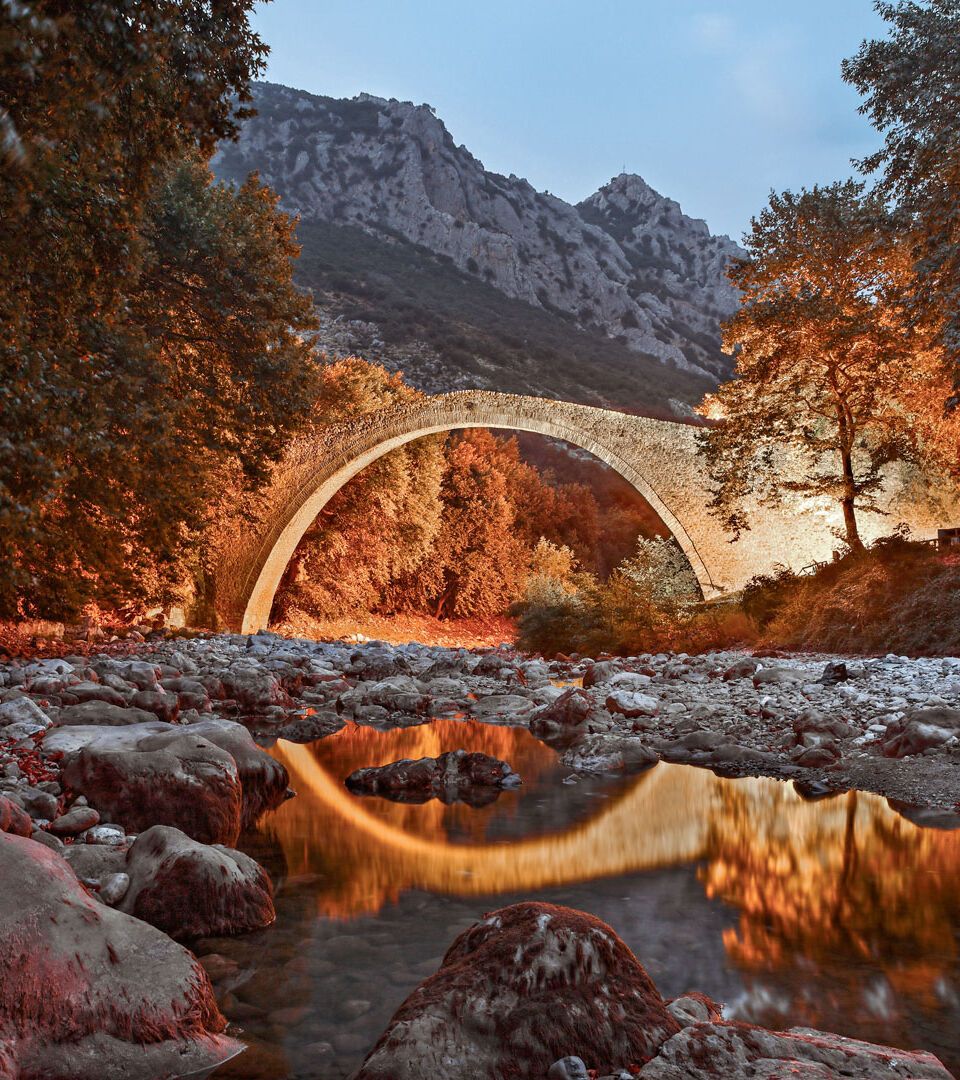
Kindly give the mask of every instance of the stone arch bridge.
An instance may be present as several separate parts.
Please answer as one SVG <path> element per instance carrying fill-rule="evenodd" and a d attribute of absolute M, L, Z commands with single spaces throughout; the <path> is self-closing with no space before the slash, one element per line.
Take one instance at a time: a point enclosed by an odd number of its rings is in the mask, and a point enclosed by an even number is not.
<path fill-rule="evenodd" d="M 776 509 L 754 508 L 750 530 L 735 544 L 705 508 L 709 497 L 706 472 L 696 452 L 697 426 L 547 399 L 480 391 L 461 391 L 385 408 L 295 439 L 275 471 L 270 485 L 257 498 L 252 521 L 236 524 L 218 540 L 214 580 L 216 617 L 225 628 L 250 634 L 267 625 L 276 589 L 298 542 L 324 505 L 346 482 L 379 457 L 408 442 L 438 432 L 475 427 L 534 432 L 582 447 L 622 475 L 646 500 L 686 554 L 707 600 L 737 589 L 757 573 L 769 572 L 779 564 L 796 568 L 829 558 L 836 542 L 831 531 L 841 525 L 839 514 L 827 500 L 796 500 Z M 898 521 L 906 521 L 918 537 L 934 536 L 945 512 L 898 481 L 887 484 L 887 517 L 868 517 L 862 529 L 866 539 L 889 531 Z"/>

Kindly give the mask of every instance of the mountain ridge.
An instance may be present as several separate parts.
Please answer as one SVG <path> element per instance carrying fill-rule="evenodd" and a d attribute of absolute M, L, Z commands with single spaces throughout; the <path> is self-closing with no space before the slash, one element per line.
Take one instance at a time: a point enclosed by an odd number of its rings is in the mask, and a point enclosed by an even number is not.
<path fill-rule="evenodd" d="M 283 207 L 299 215 L 301 241 L 308 256 L 314 232 L 333 229 L 359 230 L 382 247 L 403 248 L 411 260 L 441 262 L 462 280 L 466 291 L 485 295 L 485 287 L 562 322 L 583 356 L 581 398 L 607 399 L 607 367 L 613 366 L 649 384 L 639 396 L 654 397 L 671 412 L 683 411 L 730 370 L 730 361 L 719 348 L 719 322 L 737 307 L 737 294 L 723 274 L 727 262 L 744 254 L 728 237 L 712 235 L 704 221 L 692 218 L 634 174 L 621 174 L 576 206 L 535 188 L 525 179 L 491 172 L 463 146 L 458 146 L 432 107 L 362 94 L 352 99 L 330 98 L 262 82 L 253 89 L 258 115 L 243 124 L 238 142 L 221 146 L 212 164 L 219 178 L 239 182 L 253 169 L 279 194 Z M 437 317 L 452 325 L 419 343 L 411 336 L 403 360 L 415 384 L 432 371 L 433 389 L 474 384 L 512 390 L 524 335 L 507 362 L 486 354 L 474 331 L 489 336 L 489 326 L 474 326 L 455 306 L 454 319 L 438 309 Z M 323 326 L 320 344 L 337 352 L 358 344 L 396 359 L 398 334 L 378 334 L 377 318 L 340 318 L 351 311 L 342 294 L 357 298 L 359 274 L 373 280 L 375 295 L 381 277 L 376 252 L 369 253 L 369 267 L 351 266 L 352 285 L 342 273 L 336 282 L 337 242 L 328 241 L 319 275 L 300 272 L 301 282 L 313 288 Z M 402 274 L 387 305 L 404 306 Z M 590 387 L 594 353 L 602 353 L 596 387 Z M 459 336 L 466 342 L 452 358 L 449 342 Z M 376 316 L 375 296 L 364 314 Z"/>

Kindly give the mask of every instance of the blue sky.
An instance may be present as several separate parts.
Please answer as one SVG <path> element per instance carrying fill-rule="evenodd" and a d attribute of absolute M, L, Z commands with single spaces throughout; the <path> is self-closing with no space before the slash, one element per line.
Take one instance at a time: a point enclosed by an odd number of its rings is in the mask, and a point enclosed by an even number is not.
<path fill-rule="evenodd" d="M 491 170 L 524 176 L 538 188 L 577 202 L 622 170 L 639 173 L 660 192 L 678 200 L 687 213 L 706 219 L 712 230 L 740 236 L 771 190 L 825 182 L 851 175 L 850 161 L 874 147 L 878 138 L 857 110 L 859 98 L 839 77 L 840 60 L 855 51 L 861 39 L 884 32 L 870 0 L 729 0 L 725 3 L 690 0 L 445 0 L 277 0 L 259 6 L 253 22 L 272 49 L 267 78 L 320 94 L 350 97 L 361 91 L 434 105 L 457 143 L 463 143 Z"/>

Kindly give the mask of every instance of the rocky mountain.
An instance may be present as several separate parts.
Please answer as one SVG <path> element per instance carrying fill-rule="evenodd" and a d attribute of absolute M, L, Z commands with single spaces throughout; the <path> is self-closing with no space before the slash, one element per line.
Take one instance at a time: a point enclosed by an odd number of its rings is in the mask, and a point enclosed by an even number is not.
<path fill-rule="evenodd" d="M 621 175 L 576 207 L 535 189 L 525 180 L 489 172 L 463 145 L 458 147 L 431 107 L 362 95 L 349 101 L 320 97 L 271 83 L 256 87 L 257 116 L 246 122 L 237 143 L 223 145 L 213 162 L 216 173 L 235 182 L 254 169 L 278 192 L 285 208 L 300 214 L 300 282 L 313 289 L 323 325 L 319 343 L 333 353 L 356 351 L 403 369 L 409 380 L 430 390 L 474 386 L 552 394 L 621 407 L 679 412 L 729 371 L 729 360 L 719 349 L 719 321 L 736 308 L 737 296 L 723 275 L 728 261 L 742 252 L 728 237 L 712 236 L 704 222 L 688 217 L 637 176 Z"/>

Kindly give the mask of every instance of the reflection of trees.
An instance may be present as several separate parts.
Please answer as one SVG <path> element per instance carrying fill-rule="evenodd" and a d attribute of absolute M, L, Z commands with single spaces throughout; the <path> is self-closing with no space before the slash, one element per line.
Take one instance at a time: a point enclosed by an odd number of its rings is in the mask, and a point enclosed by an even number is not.
<path fill-rule="evenodd" d="M 788 787 L 752 782 L 723 786 L 708 831 L 708 860 L 701 872 L 708 894 L 734 905 L 740 913 L 739 925 L 724 936 L 728 955 L 743 970 L 775 977 L 799 969 L 810 973 L 804 989 L 817 977 L 829 984 L 830 994 L 862 1013 L 865 968 L 882 974 L 899 997 L 927 1010 L 936 1004 L 937 981 L 954 977 L 958 964 L 956 929 L 960 898 L 960 833 L 919 828 L 897 814 L 878 796 L 852 792 L 828 801 L 804 803 Z M 807 1002 L 809 1022 L 816 1022 L 817 1006 Z"/>

